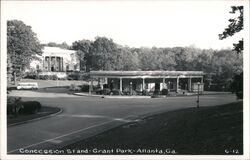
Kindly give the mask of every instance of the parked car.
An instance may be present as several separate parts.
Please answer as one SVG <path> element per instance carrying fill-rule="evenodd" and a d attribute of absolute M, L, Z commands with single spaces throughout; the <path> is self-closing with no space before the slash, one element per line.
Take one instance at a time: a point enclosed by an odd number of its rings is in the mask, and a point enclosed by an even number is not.
<path fill-rule="evenodd" d="M 35 90 L 33 89 L 38 89 L 38 84 L 35 82 L 21 82 L 23 83 L 18 83 L 17 88 L 19 90 L 24 89 L 28 89 L 26 90 L 30 89 Z"/>

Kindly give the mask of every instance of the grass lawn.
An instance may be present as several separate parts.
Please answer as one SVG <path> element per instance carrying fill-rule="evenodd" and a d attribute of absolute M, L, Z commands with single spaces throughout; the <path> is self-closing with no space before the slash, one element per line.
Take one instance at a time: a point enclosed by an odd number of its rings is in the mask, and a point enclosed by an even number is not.
<path fill-rule="evenodd" d="M 55 87 L 68 87 L 72 84 L 79 85 L 88 84 L 88 82 L 81 80 L 78 81 L 74 80 L 44 80 L 28 79 L 22 79 L 22 80 L 17 82 L 17 83 L 22 82 L 36 82 L 38 83 L 38 87 L 40 88 Z M 16 86 L 11 83 L 8 83 L 8 87 L 12 87 L 12 88 Z"/>
<path fill-rule="evenodd" d="M 7 117 L 7 125 L 12 125 L 18 123 L 20 123 L 31 120 L 38 118 L 43 118 L 41 117 L 47 116 L 58 112 L 62 109 L 54 107 L 48 107 L 42 106 L 41 110 L 35 114 L 21 115 L 16 116 L 18 117 Z"/>
<path fill-rule="evenodd" d="M 243 154 L 243 101 L 238 102 L 225 105 L 210 107 L 192 108 L 173 111 L 152 116 L 145 118 L 140 121 L 126 124 L 115 128 L 95 136 L 64 147 L 63 149 L 69 149 L 82 150 L 87 149 L 89 150 L 88 154 L 155 154 L 200 155 L 226 155 Z M 118 152 L 118 148 L 132 151 L 128 153 Z M 99 152 L 94 152 L 96 147 Z M 107 153 L 108 148 L 111 152 Z M 163 152 L 158 152 L 159 150 L 163 150 Z"/>

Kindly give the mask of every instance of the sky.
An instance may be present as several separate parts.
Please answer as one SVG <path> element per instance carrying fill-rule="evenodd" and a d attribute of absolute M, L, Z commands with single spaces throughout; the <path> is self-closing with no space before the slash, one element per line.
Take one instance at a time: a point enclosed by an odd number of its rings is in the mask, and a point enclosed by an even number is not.
<path fill-rule="evenodd" d="M 235 16 L 229 13 L 232 5 L 235 5 L 234 1 L 204 1 L 175 1 L 171 0 L 167 1 L 145 1 L 139 0 L 137 1 L 2 1 L 3 17 L 7 20 L 11 20 L 15 19 L 23 21 L 27 25 L 31 26 L 41 43 L 55 42 L 58 43 L 66 42 L 70 45 L 75 41 L 85 39 L 94 40 L 96 36 L 104 36 L 113 39 L 114 42 L 122 45 L 126 45 L 130 47 L 173 47 L 180 46 L 182 47 L 191 46 L 204 49 L 213 49 L 232 48 L 232 43 L 236 42 L 243 37 L 244 31 L 237 34 L 224 40 L 219 40 L 218 35 L 223 32 L 225 27 L 229 24 L 228 19 Z"/>

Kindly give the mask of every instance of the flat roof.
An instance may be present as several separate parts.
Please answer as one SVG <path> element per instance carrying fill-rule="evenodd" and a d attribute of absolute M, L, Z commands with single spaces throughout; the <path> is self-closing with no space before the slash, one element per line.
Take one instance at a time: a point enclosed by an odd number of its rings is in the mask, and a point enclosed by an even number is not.
<path fill-rule="evenodd" d="M 76 53 L 76 51 L 74 50 L 63 49 L 58 47 L 51 47 L 45 46 L 43 50 L 43 55 L 47 55 L 56 54 L 60 55 L 61 54 L 69 54 Z"/>
<path fill-rule="evenodd" d="M 201 76 L 205 75 L 203 71 L 90 71 L 90 76 L 97 77 L 113 76 L 117 77 L 130 76 L 164 76 Z"/>

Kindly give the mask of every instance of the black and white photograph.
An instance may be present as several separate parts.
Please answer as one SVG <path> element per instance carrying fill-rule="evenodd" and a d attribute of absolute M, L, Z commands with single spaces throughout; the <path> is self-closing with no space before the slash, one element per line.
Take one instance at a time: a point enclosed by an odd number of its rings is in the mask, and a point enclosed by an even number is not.
<path fill-rule="evenodd" d="M 112 159 L 116 160 L 143 159 L 165 160 L 170 159 L 249 160 L 249 88 L 249 0 L 200 0 L 187 1 L 181 0 L 138 0 L 134 1 L 128 0 L 97 0 L 93 1 L 85 0 L 29 0 L 25 1 L 1 0 L 1 138 L 0 159 L 5 160 L 18 159 L 22 160 L 45 159 Z"/>

